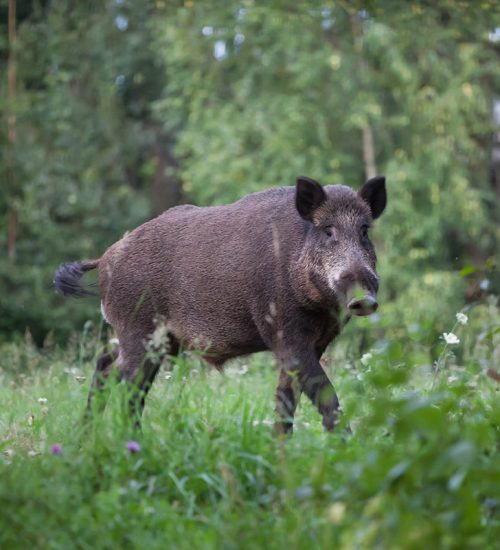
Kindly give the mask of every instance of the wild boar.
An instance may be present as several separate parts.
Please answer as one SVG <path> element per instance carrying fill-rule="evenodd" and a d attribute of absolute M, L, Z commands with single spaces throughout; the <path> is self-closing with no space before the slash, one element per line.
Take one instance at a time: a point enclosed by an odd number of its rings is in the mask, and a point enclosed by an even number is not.
<path fill-rule="evenodd" d="M 142 412 L 145 398 L 160 365 L 146 353 L 147 343 L 155 329 L 155 320 L 163 319 L 169 339 L 169 354 L 175 356 L 181 348 L 199 350 L 208 363 L 220 369 L 228 359 L 264 350 L 273 350 L 280 368 L 276 397 L 277 432 L 287 433 L 293 431 L 293 418 L 300 392 L 304 392 L 319 409 L 325 430 L 332 430 L 338 420 L 339 400 L 319 361 L 327 346 L 341 332 L 343 311 L 347 318 L 372 314 L 377 308 L 378 281 L 375 250 L 368 235 L 372 222 L 382 214 L 386 205 L 385 177 L 370 178 L 358 193 L 344 185 L 323 186 L 309 177 L 298 177 L 295 187 L 276 188 L 248 195 L 232 204 L 212 207 L 178 206 L 145 223 L 108 248 L 100 259 L 63 264 L 55 273 L 54 285 L 62 295 L 84 296 L 90 292 L 79 280 L 86 271 L 98 268 L 102 313 L 115 330 L 119 342 L 117 358 L 108 353 L 99 358 L 88 400 L 89 409 L 94 391 L 101 389 L 115 361 L 121 377 L 134 389 L 129 407 L 138 420 Z"/>

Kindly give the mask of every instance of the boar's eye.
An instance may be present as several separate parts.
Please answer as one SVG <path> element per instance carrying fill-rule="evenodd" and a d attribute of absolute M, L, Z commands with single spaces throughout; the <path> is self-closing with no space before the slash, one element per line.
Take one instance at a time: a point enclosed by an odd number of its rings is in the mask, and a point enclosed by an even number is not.
<path fill-rule="evenodd" d="M 329 237 L 336 238 L 336 231 L 333 225 L 328 225 L 330 226 L 326 226 L 323 228 L 323 232 Z"/>
<path fill-rule="evenodd" d="M 367 240 L 368 238 L 368 233 L 369 227 L 368 225 L 364 225 L 362 226 L 361 227 L 361 237 L 363 240 Z"/>

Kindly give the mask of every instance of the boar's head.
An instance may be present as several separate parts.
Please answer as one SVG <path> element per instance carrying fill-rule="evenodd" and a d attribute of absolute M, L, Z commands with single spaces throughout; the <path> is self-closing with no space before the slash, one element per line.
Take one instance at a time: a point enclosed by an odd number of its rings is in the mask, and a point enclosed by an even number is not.
<path fill-rule="evenodd" d="M 299 261 L 301 268 L 307 270 L 308 287 L 314 287 L 315 302 L 321 302 L 325 307 L 346 308 L 350 315 L 364 316 L 373 313 L 377 308 L 378 277 L 376 271 L 376 256 L 374 247 L 369 237 L 369 231 L 373 221 L 381 215 L 385 208 L 387 200 L 384 177 L 375 177 L 366 182 L 359 192 L 354 192 L 351 188 L 341 185 L 323 187 L 315 180 L 305 177 L 298 177 L 295 197 L 297 211 L 306 223 L 306 235 Z"/>

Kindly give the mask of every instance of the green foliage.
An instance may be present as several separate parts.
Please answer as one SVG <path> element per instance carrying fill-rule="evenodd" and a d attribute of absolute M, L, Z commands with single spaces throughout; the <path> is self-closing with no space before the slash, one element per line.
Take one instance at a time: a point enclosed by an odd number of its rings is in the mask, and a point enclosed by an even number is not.
<path fill-rule="evenodd" d="M 64 351 L 48 348 L 42 353 L 30 344 L 2 346 L 3 366 L 0 394 L 3 406 L 0 416 L 0 479 L 0 543 L 3 548 L 29 544 L 48 548 L 77 547 L 184 548 L 285 548 L 356 548 L 494 548 L 500 534 L 500 472 L 498 460 L 500 413 L 497 382 L 487 376 L 487 368 L 497 365 L 498 332 L 486 353 L 461 361 L 451 356 L 442 361 L 437 375 L 407 356 L 404 342 L 378 350 L 347 368 L 335 361 L 328 368 L 344 404 L 345 416 L 355 434 L 322 434 L 320 418 L 310 404 L 302 401 L 294 437 L 283 442 L 272 433 L 272 399 L 276 378 L 267 355 L 255 356 L 248 369 L 240 363 L 229 366 L 225 374 L 204 370 L 192 355 L 178 360 L 173 370 L 162 370 L 147 402 L 143 436 L 133 432 L 124 415 L 125 387 L 111 383 L 108 411 L 85 431 L 80 419 L 92 370 L 92 357 L 102 346 L 92 331 Z M 498 306 L 477 307 L 457 334 L 477 350 L 491 326 L 499 326 Z M 140 451 L 132 454 L 125 446 L 129 440 L 138 440 Z M 54 443 L 62 445 L 61 455 L 50 452 Z M 25 373 L 16 377 L 21 362 Z"/>
<path fill-rule="evenodd" d="M 280 1 L 257 3 L 244 0 L 224 2 L 58 2 L 18 2 L 17 81 L 15 100 L 7 98 L 7 81 L 0 81 L 0 112 L 6 128 L 8 114 L 16 114 L 16 141 L 1 133 L 0 179 L 6 182 L 0 193 L 0 247 L 6 251 L 11 212 L 17 215 L 16 258 L 0 266 L 1 338 L 30 329 L 39 343 L 51 329 L 58 340 L 96 314 L 94 305 L 64 303 L 50 292 L 52 271 L 63 261 L 99 256 L 109 244 L 147 218 L 186 197 L 199 204 L 218 204 L 273 185 L 292 185 L 298 173 L 312 175 L 324 183 L 343 182 L 356 187 L 364 180 L 371 136 L 376 170 L 388 176 L 389 206 L 377 234 L 383 288 L 395 312 L 390 323 L 410 324 L 405 307 L 421 291 L 422 311 L 433 307 L 430 277 L 446 286 L 442 312 L 424 315 L 431 325 L 448 312 L 444 302 L 458 304 L 470 289 L 451 273 L 474 265 L 474 285 L 484 276 L 493 280 L 489 290 L 499 291 L 491 273 L 498 231 L 495 221 L 495 189 L 490 185 L 491 102 L 498 88 L 498 46 L 490 39 L 496 3 L 486 1 L 472 9 L 467 2 L 414 2 L 404 10 L 396 2 L 334 3 L 327 6 L 312 0 L 295 7 Z M 0 42 L 4 69 L 10 43 Z M 0 4 L 4 25 L 8 4 Z M 429 332 L 429 342 L 441 328 Z"/>
<path fill-rule="evenodd" d="M 72 327 L 81 326 L 86 319 L 95 317 L 95 304 L 81 304 L 78 309 L 56 297 L 51 286 L 53 270 L 64 261 L 100 256 L 105 248 L 126 231 L 142 222 L 150 214 L 150 204 L 139 175 L 145 162 L 140 158 L 141 151 L 151 140 L 146 128 L 134 118 L 147 109 L 137 99 L 133 81 L 136 63 L 141 62 L 146 71 L 147 47 L 131 57 L 130 48 L 138 48 L 145 36 L 132 29 L 127 41 L 113 24 L 116 12 L 85 3 L 76 8 L 56 1 L 49 9 L 35 9 L 18 29 L 17 66 L 18 70 L 17 101 L 9 108 L 17 117 L 15 143 L 3 144 L 4 160 L 0 165 L 0 177 L 9 183 L 0 194 L 0 247 L 7 249 L 8 210 L 15 209 L 18 221 L 15 262 L 2 263 L 0 270 L 0 290 L 3 315 L 0 324 L 0 333 L 22 332 L 29 327 L 39 343 L 49 331 L 55 331 L 58 337 L 66 337 Z M 123 70 L 132 81 L 119 86 L 115 80 Z M 1 102 L 0 109 L 7 114 L 8 103 Z"/>
<path fill-rule="evenodd" d="M 12 252 L 8 260 L 0 253 L 0 547 L 65 547 L 184 548 L 494 548 L 500 538 L 500 502 L 498 373 L 500 342 L 495 253 L 498 189 L 490 183 L 491 103 L 499 89 L 498 44 L 488 38 L 497 13 L 496 2 L 415 1 L 401 9 L 401 2 L 282 2 L 226 1 L 18 2 L 15 98 L 8 96 L 6 77 L 0 80 L 0 119 L 7 130 L 9 116 L 16 115 L 15 140 L 0 132 L 0 248 Z M 274 185 L 292 185 L 298 174 L 359 187 L 370 169 L 371 146 L 375 168 L 389 179 L 389 207 L 375 232 L 382 280 L 379 315 L 351 321 L 326 360 L 354 434 L 322 434 L 317 413 L 303 402 L 293 439 L 277 440 L 271 429 L 275 377 L 267 354 L 251 358 L 249 371 L 237 362 L 223 375 L 205 370 L 194 355 L 181 357 L 171 372 L 162 370 L 148 399 L 142 436 L 133 432 L 123 412 L 124 387 L 110 384 L 110 408 L 85 432 L 81 419 L 93 365 L 107 335 L 97 321 L 98 301 L 64 301 L 52 293 L 52 272 L 63 261 L 97 257 L 126 231 L 184 197 L 203 205 L 223 203 Z M 5 75 L 9 49 L 6 0 L 0 0 L 0 74 Z M 470 316 L 467 326 L 454 321 L 458 310 Z M 142 449 L 132 454 L 125 444 L 136 438 Z"/>

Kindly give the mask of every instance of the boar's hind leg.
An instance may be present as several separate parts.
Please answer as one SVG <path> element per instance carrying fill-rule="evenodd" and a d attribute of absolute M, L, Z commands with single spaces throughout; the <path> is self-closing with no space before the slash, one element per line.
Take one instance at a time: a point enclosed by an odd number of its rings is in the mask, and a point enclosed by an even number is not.
<path fill-rule="evenodd" d="M 293 372 L 289 373 L 283 367 L 280 371 L 278 385 L 276 393 L 276 412 L 278 416 L 278 420 L 275 425 L 275 429 L 278 433 L 291 434 L 293 430 L 293 419 L 300 394 L 298 386 L 297 374 Z"/>
<path fill-rule="evenodd" d="M 146 397 L 160 368 L 163 356 L 159 356 L 155 359 L 147 358 L 144 343 L 148 338 L 141 335 L 135 335 L 132 339 L 128 340 L 121 346 L 120 357 L 120 375 L 121 379 L 127 382 L 130 390 L 129 405 L 129 410 L 134 420 L 136 427 L 140 429 L 140 420 L 144 407 Z M 168 348 L 170 357 L 178 354 L 179 348 L 179 342 L 171 335 L 169 336 Z"/>
<path fill-rule="evenodd" d="M 147 358 L 142 339 L 139 340 L 125 346 L 121 349 L 120 360 L 120 377 L 122 381 L 126 382 L 129 389 L 129 409 L 136 427 L 140 429 L 140 419 L 144 408 L 146 396 L 150 389 L 158 371 L 160 366 L 159 362 L 155 362 Z"/>
<path fill-rule="evenodd" d="M 135 377 L 130 382 L 131 394 L 129 400 L 129 410 L 136 426 L 136 427 L 140 428 L 140 421 L 145 404 L 146 397 L 152 385 L 161 365 L 148 359 L 143 359 L 140 367 Z"/>

